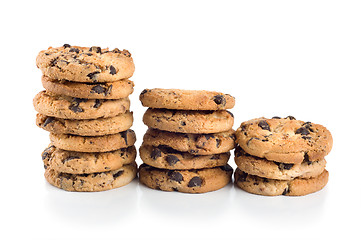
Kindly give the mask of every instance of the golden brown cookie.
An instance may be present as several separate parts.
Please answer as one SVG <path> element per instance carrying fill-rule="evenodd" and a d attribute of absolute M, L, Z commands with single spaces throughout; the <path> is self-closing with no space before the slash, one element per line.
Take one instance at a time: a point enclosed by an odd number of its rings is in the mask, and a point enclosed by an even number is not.
<path fill-rule="evenodd" d="M 235 98 L 228 94 L 224 94 L 219 92 L 215 92 L 202 90 L 192 90 L 170 89 L 164 89 L 156 88 L 154 89 L 146 89 L 141 92 L 140 96 L 140 100 L 143 106 L 153 108 L 164 108 L 168 109 L 189 110 L 221 110 L 230 109 L 234 107 L 235 103 Z"/>
<path fill-rule="evenodd" d="M 235 131 L 233 129 L 225 132 L 216 133 L 208 134 L 194 134 L 178 133 L 165 131 L 149 128 L 144 136 L 143 140 L 143 144 L 148 145 L 156 146 L 165 145 L 179 151 L 184 152 L 188 152 L 192 154 L 201 155 L 205 155 L 222 153 L 227 152 L 234 148 L 235 145 L 234 140 L 234 135 Z"/>
<path fill-rule="evenodd" d="M 59 188 L 69 191 L 91 192 L 102 191 L 108 190 L 120 187 L 126 185 L 132 181 L 136 177 L 137 171 L 137 166 L 135 162 L 125 165 L 116 170 L 106 172 L 102 172 L 87 174 L 72 174 L 59 172 L 51 168 L 47 168 L 44 175 L 47 181 L 52 185 Z"/>
<path fill-rule="evenodd" d="M 125 112 L 129 110 L 130 103 L 128 98 L 112 100 L 92 99 L 75 98 L 66 96 L 56 95 L 45 91 L 41 91 L 43 92 L 38 93 L 33 100 L 33 104 L 36 111 L 44 115 L 54 117 L 68 119 L 94 119 L 104 117 L 113 117 Z"/>
<path fill-rule="evenodd" d="M 327 183 L 329 174 L 327 170 L 325 170 L 319 175 L 315 177 L 305 179 L 301 178 L 296 178 L 292 180 L 278 180 L 263 178 L 245 173 L 238 168 L 237 168 L 235 172 L 235 184 L 242 189 L 248 192 L 260 195 L 271 196 L 281 195 L 294 196 L 300 196 L 305 195 L 321 190 Z"/>
<path fill-rule="evenodd" d="M 64 95 L 72 97 L 80 98 L 93 99 L 116 99 L 125 98 L 129 96 L 133 91 L 134 83 L 127 79 L 117 81 L 109 83 L 84 83 L 74 82 L 63 80 L 52 79 L 43 75 L 42 78 L 42 84 L 45 89 L 49 92 L 51 92 L 57 95 Z"/>
<path fill-rule="evenodd" d="M 203 193 L 217 190 L 227 185 L 231 180 L 233 169 L 228 165 L 223 166 L 219 167 L 202 169 L 194 170 L 171 170 L 161 169 L 155 168 L 145 164 L 142 164 L 139 168 L 139 178 L 140 182 L 147 186 L 147 187 L 164 191 L 176 191 L 186 193 Z"/>
<path fill-rule="evenodd" d="M 126 50 L 120 51 L 119 49 L 115 49 L 110 52 L 108 48 L 102 49 L 99 47 L 89 47 L 70 46 L 69 44 L 65 44 L 61 47 L 54 48 L 50 47 L 46 50 L 41 51 L 36 58 L 36 66 L 42 71 L 44 75 L 54 79 L 65 80 L 79 82 L 112 82 L 129 78 L 133 75 L 135 68 L 131 54 Z"/>
<path fill-rule="evenodd" d="M 128 111 L 126 113 L 120 114 L 114 117 L 105 118 L 89 119 L 82 119 L 78 120 L 57 118 L 44 115 L 39 113 L 37 114 L 36 123 L 37 125 L 47 131 L 59 134 L 71 134 L 85 136 L 99 136 L 118 133 L 124 131 L 128 129 L 132 126 L 133 122 L 133 113 Z"/>
<path fill-rule="evenodd" d="M 186 152 L 181 152 L 165 146 L 160 146 L 142 145 L 139 149 L 140 156 L 144 163 L 157 168 L 168 169 L 176 169 L 181 170 L 190 169 L 194 169 L 211 168 L 226 165 L 230 156 L 229 152 L 225 153 L 208 155 L 193 155 Z"/>
<path fill-rule="evenodd" d="M 75 174 L 93 173 L 100 172 L 112 171 L 118 169 L 124 165 L 129 164 L 135 161 L 136 155 L 136 150 L 134 146 L 129 147 L 120 149 L 113 151 L 107 152 L 91 153 L 68 151 L 56 148 L 54 145 L 51 145 L 43 151 L 42 155 L 42 159 L 44 163 L 44 169 L 51 168 L 59 172 Z"/>
<path fill-rule="evenodd" d="M 299 164 L 303 161 L 315 161 L 322 160 L 331 150 L 333 142 L 331 134 L 326 128 L 321 125 L 297 120 L 292 117 L 282 118 L 277 117 L 271 119 L 261 118 L 253 119 L 242 123 L 236 132 L 236 141 L 244 151 L 251 155 L 278 162 Z"/>
<path fill-rule="evenodd" d="M 60 134 L 50 133 L 51 144 L 57 147 L 57 148 L 69 151 L 84 152 L 102 152 L 113 151 L 121 148 L 125 148 L 134 145 L 136 138 L 135 134 L 133 130 L 130 129 L 123 132 L 109 135 L 99 136 L 81 136 L 65 134 Z"/>
<path fill-rule="evenodd" d="M 224 110 L 214 111 L 202 111 L 180 110 L 156 109 L 147 109 L 143 117 L 143 121 L 148 127 L 152 128 L 171 132 L 194 133 L 210 133 L 223 132 L 231 130 L 233 125 L 234 119 L 233 115 L 228 111 Z"/>

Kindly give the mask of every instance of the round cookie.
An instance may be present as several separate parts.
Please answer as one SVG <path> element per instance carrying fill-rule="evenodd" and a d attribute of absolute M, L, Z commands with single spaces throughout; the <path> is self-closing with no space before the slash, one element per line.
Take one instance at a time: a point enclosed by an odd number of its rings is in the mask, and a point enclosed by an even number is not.
<path fill-rule="evenodd" d="M 134 146 L 113 151 L 100 153 L 91 153 L 68 151 L 56 148 L 54 145 L 51 145 L 43 151 L 42 155 L 42 159 L 44 163 L 44 169 L 51 168 L 59 172 L 74 174 L 94 173 L 99 172 L 112 171 L 118 169 L 124 165 L 129 164 L 135 161 L 136 155 L 136 150 Z"/>
<path fill-rule="evenodd" d="M 301 196 L 305 195 L 321 190 L 327 183 L 329 174 L 327 170 L 325 170 L 318 176 L 306 179 L 300 178 L 296 178 L 292 180 L 278 180 L 263 178 L 245 173 L 238 168 L 237 168 L 235 172 L 235 184 L 242 189 L 248 192 L 260 195 L 271 196 L 281 195 L 294 196 Z"/>
<path fill-rule="evenodd" d="M 61 47 L 54 48 L 50 47 L 46 50 L 40 51 L 36 59 L 36 64 L 43 74 L 53 79 L 65 80 L 79 82 L 112 82 L 129 78 L 133 75 L 135 68 L 131 54 L 126 50 L 121 51 L 117 48 L 111 51 L 107 48 L 102 50 L 100 47 L 91 47 L 91 48 L 75 46 L 70 46 L 69 44 L 65 44 Z"/>
<path fill-rule="evenodd" d="M 249 174 L 254 175 L 265 178 L 281 180 L 291 180 L 298 177 L 301 178 L 308 178 L 315 177 L 319 175 L 324 171 L 326 164 L 326 160 L 323 159 L 318 161 L 310 161 L 306 162 L 304 161 L 300 164 L 285 163 L 281 163 L 267 160 L 263 158 L 252 156 L 246 153 L 240 148 L 236 146 L 235 155 L 235 162 L 239 169 Z"/>
<path fill-rule="evenodd" d="M 219 92 L 215 92 L 202 90 L 192 90 L 170 89 L 164 89 L 156 88 L 154 89 L 146 89 L 141 92 L 140 96 L 140 100 L 143 106 L 153 108 L 164 108 L 168 109 L 189 110 L 219 110 L 230 109 L 234 107 L 235 103 L 235 98 L 228 94 L 224 94 Z"/>
<path fill-rule="evenodd" d="M 219 167 L 202 169 L 194 170 L 171 170 L 161 169 L 155 168 L 145 164 L 142 164 L 139 168 L 139 181 L 145 185 L 150 188 L 166 191 L 175 191 L 187 193 L 203 193 L 217 190 L 227 185 L 231 181 L 233 169 L 228 165 L 223 166 Z"/>
<path fill-rule="evenodd" d="M 118 133 L 124 131 L 128 129 L 132 126 L 133 122 L 133 113 L 128 111 L 126 113 L 120 114 L 114 117 L 104 118 L 91 119 L 77 120 L 57 118 L 48 116 L 38 113 L 36 120 L 36 125 L 45 130 L 51 132 L 59 134 L 71 134 L 85 136 L 99 136 Z"/>
<path fill-rule="evenodd" d="M 125 98 L 129 96 L 133 91 L 134 83 L 127 79 L 117 81 L 109 83 L 85 83 L 73 82 L 65 80 L 61 80 L 51 79 L 43 74 L 42 79 L 42 84 L 44 88 L 48 91 L 58 95 L 64 95 L 72 97 L 80 98 L 95 99 L 116 99 Z"/>
<path fill-rule="evenodd" d="M 44 115 L 54 117 L 68 119 L 94 119 L 104 117 L 113 117 L 125 112 L 129 110 L 130 106 L 130 102 L 128 98 L 113 100 L 90 99 L 74 98 L 66 96 L 54 95 L 45 91 L 41 91 L 43 92 L 38 93 L 33 100 L 33 104 L 36 111 Z"/>
<path fill-rule="evenodd" d="M 236 141 L 244 151 L 251 155 L 273 161 L 279 162 L 299 164 L 303 161 L 315 161 L 322 160 L 331 150 L 333 142 L 331 134 L 326 128 L 321 125 L 297 120 L 292 117 L 282 118 L 276 117 L 271 119 L 261 118 L 253 119 L 242 123 L 236 132 Z"/>
<path fill-rule="evenodd" d="M 126 185 L 132 181 L 136 177 L 137 171 L 137 166 L 135 162 L 125 165 L 116 170 L 106 172 L 102 172 L 87 174 L 72 174 L 59 172 L 51 168 L 47 168 L 44 175 L 47 181 L 52 185 L 59 188 L 69 191 L 90 192 L 103 191 L 112 189 L 120 187 Z"/>
<path fill-rule="evenodd" d="M 184 152 L 188 152 L 192 154 L 201 155 L 205 155 L 222 153 L 227 152 L 234 148 L 235 145 L 234 140 L 234 129 L 225 132 L 210 134 L 191 134 L 162 131 L 155 129 L 149 128 L 144 136 L 143 141 L 143 145 L 149 145 L 156 146 L 165 145 L 179 151 Z"/>
<path fill-rule="evenodd" d="M 129 130 L 115 134 L 100 136 L 81 136 L 64 134 L 60 134 L 50 133 L 50 138 L 51 144 L 61 149 L 69 151 L 84 152 L 106 152 L 128 147 L 134 145 L 136 138 L 134 131 L 129 129 Z"/>
<path fill-rule="evenodd" d="M 228 110 L 210 111 L 197 111 L 158 109 L 154 109 L 148 108 L 144 115 L 143 120 L 144 124 L 151 128 L 167 131 L 173 132 L 190 133 L 207 133 L 224 132 L 232 129 L 234 118 L 232 114 Z"/>
<path fill-rule="evenodd" d="M 180 170 L 189 169 L 197 169 L 217 167 L 226 165 L 228 161 L 230 156 L 229 152 L 225 153 L 209 155 L 194 155 L 184 152 L 177 151 L 171 148 L 164 146 L 160 146 L 142 145 L 139 149 L 139 153 L 141 158 L 145 164 L 158 168 L 175 170 L 176 169 Z"/>

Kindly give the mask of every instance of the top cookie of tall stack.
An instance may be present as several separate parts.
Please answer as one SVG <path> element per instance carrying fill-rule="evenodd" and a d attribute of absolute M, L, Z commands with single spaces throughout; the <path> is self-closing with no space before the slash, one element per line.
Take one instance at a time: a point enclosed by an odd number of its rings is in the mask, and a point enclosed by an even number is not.
<path fill-rule="evenodd" d="M 93 47 L 89 48 L 76 46 L 70 46 L 69 44 L 65 44 L 61 47 L 53 48 L 51 47 L 46 50 L 41 51 L 36 58 L 36 65 L 42 71 L 44 75 L 52 79 L 73 81 L 76 82 L 86 82 L 90 83 L 101 82 L 112 82 L 129 78 L 133 75 L 135 69 L 131 54 L 126 50 L 121 51 L 117 48 L 111 51 L 107 48 L 103 49 L 99 47 Z"/>

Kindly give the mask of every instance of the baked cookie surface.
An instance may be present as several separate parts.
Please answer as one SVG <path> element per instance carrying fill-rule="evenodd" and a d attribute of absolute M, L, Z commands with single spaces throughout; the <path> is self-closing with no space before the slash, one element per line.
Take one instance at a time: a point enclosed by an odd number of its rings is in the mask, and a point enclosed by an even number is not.
<path fill-rule="evenodd" d="M 313 161 L 303 162 L 299 164 L 285 163 L 276 162 L 267 160 L 263 158 L 252 156 L 244 152 L 240 147 L 236 147 L 235 154 L 235 162 L 239 169 L 249 174 L 254 175 L 265 178 L 283 180 L 291 180 L 297 178 L 307 178 L 316 177 L 321 174 L 324 170 L 326 166 L 326 160 Z"/>
<path fill-rule="evenodd" d="M 181 152 L 165 146 L 160 146 L 142 145 L 139 149 L 140 156 L 144 163 L 153 167 L 165 169 L 176 169 L 180 170 L 189 169 L 194 169 L 211 168 L 226 165 L 230 156 L 229 152 L 225 153 L 209 155 L 193 155 L 189 153 L 185 152 Z"/>
<path fill-rule="evenodd" d="M 143 144 L 148 145 L 156 146 L 165 145 L 182 152 L 188 152 L 192 154 L 201 155 L 205 155 L 222 153 L 227 152 L 234 148 L 235 145 L 234 140 L 235 139 L 234 135 L 235 131 L 231 130 L 225 132 L 210 134 L 200 134 L 180 133 L 163 131 L 155 129 L 149 128 L 145 134 L 143 138 Z"/>
<path fill-rule="evenodd" d="M 130 80 L 127 79 L 116 81 L 109 83 L 85 83 L 73 82 L 65 80 L 61 80 L 51 79 L 43 75 L 42 78 L 42 84 L 44 88 L 48 91 L 53 93 L 57 95 L 62 95 L 79 98 L 96 99 L 116 99 L 125 98 L 134 92 L 133 91 L 134 83 Z"/>
<path fill-rule="evenodd" d="M 60 134 L 50 133 L 50 138 L 51 144 L 60 149 L 69 151 L 84 152 L 106 152 L 128 147 L 133 146 L 136 140 L 136 136 L 133 130 L 129 129 L 126 131 L 114 134 L 101 136 L 81 136 L 66 134 Z"/>
<path fill-rule="evenodd" d="M 42 91 L 37 94 L 33 100 L 33 104 L 36 111 L 44 115 L 54 117 L 68 119 L 94 119 L 104 117 L 113 117 L 129 110 L 130 106 L 130 102 L 128 98 L 112 100 L 92 99 L 76 98 L 65 96 L 58 95 L 54 95 L 46 91 Z"/>
<path fill-rule="evenodd" d="M 50 168 L 56 171 L 65 173 L 76 174 L 92 173 L 101 172 L 112 171 L 118 169 L 124 165 L 129 164 L 135 161 L 136 155 L 136 150 L 134 146 L 113 151 L 100 153 L 91 153 L 68 151 L 56 148 L 54 145 L 51 145 L 43 151 L 42 155 L 42 159 L 44 163 L 44 169 Z"/>
<path fill-rule="evenodd" d="M 235 184 L 242 189 L 248 192 L 260 195 L 271 196 L 281 195 L 294 196 L 301 196 L 305 195 L 321 190 L 327 183 L 329 174 L 327 170 L 325 170 L 319 175 L 315 177 L 305 179 L 301 178 L 296 178 L 292 180 L 278 180 L 263 178 L 256 176 L 248 174 L 244 172 L 237 168 L 234 175 L 235 177 Z"/>
<path fill-rule="evenodd" d="M 137 166 L 135 162 L 125 165 L 116 170 L 106 172 L 102 172 L 87 174 L 72 174 L 59 172 L 51 168 L 47 168 L 44 175 L 47 181 L 52 185 L 67 191 L 94 192 L 99 191 L 103 191 L 112 189 L 120 187 L 126 185 L 132 181 L 136 177 L 137 171 Z"/>
<path fill-rule="evenodd" d="M 135 68 L 131 54 L 126 50 L 120 51 L 118 48 L 111 51 L 107 48 L 102 50 L 100 47 L 87 47 L 71 46 L 68 44 L 64 44 L 63 46 L 54 48 L 50 47 L 46 50 L 40 51 L 36 59 L 36 65 L 41 70 L 44 75 L 54 79 L 82 82 L 112 82 L 129 78 L 133 75 Z"/>
<path fill-rule="evenodd" d="M 99 136 L 118 133 L 124 131 L 128 129 L 132 126 L 133 122 L 133 113 L 128 111 L 125 113 L 123 113 L 116 116 L 107 118 L 87 119 L 82 119 L 78 120 L 57 118 L 48 116 L 38 113 L 36 119 L 36 125 L 41 128 L 47 131 L 59 134 L 71 134 L 83 136 Z"/>
<path fill-rule="evenodd" d="M 154 109 L 148 108 L 143 117 L 144 124 L 151 128 L 172 132 L 191 133 L 208 133 L 223 132 L 231 130 L 233 125 L 234 119 L 233 114 L 228 111 L 224 110 L 214 111 L 196 111 L 178 110 L 158 109 Z"/>
<path fill-rule="evenodd" d="M 170 89 L 164 89 L 156 88 L 154 89 L 146 89 L 141 92 L 140 96 L 140 100 L 143 106 L 153 108 L 164 108 L 168 109 L 189 110 L 221 110 L 230 109 L 234 107 L 235 103 L 235 98 L 228 94 L 224 94 L 219 92 L 215 92 L 202 90 L 192 90 Z"/>
<path fill-rule="evenodd" d="M 202 169 L 194 170 L 171 170 L 161 169 L 155 168 L 145 164 L 142 164 L 139 168 L 139 178 L 140 182 L 150 188 L 166 191 L 175 191 L 187 193 L 203 193 L 217 190 L 227 185 L 231 181 L 233 169 L 228 165 L 223 166 L 219 167 Z"/>
<path fill-rule="evenodd" d="M 331 150 L 333 142 L 331 133 L 326 128 L 321 125 L 297 120 L 292 117 L 282 118 L 275 117 L 271 119 L 261 118 L 253 119 L 242 123 L 236 132 L 236 143 L 246 152 L 251 155 L 278 162 L 299 164 L 303 161 L 315 161 L 322 160 Z"/>

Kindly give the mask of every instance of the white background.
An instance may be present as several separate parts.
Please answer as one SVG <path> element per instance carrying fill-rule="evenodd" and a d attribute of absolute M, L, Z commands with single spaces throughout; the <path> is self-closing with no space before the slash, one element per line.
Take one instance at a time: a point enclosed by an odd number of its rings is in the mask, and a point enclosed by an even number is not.
<path fill-rule="evenodd" d="M 265 239 L 324 238 L 360 239 L 361 190 L 360 183 L 360 104 L 361 8 L 360 1 L 180 1 L 64 1 L 4 1 L 1 5 L 1 51 L 1 169 L 1 239 L 191 239 L 195 238 L 240 239 Z M 48 185 L 43 176 L 44 171 L 40 155 L 49 142 L 48 133 L 36 127 L 32 99 L 42 88 L 40 78 L 42 73 L 35 67 L 35 59 L 38 52 L 51 46 L 56 47 L 65 43 L 83 46 L 97 46 L 126 49 L 132 53 L 137 70 L 132 79 L 135 83 L 135 90 L 131 98 L 135 119 L 133 127 L 138 137 L 137 148 L 146 129 L 141 120 L 145 110 L 137 99 L 144 88 L 172 88 L 218 90 L 236 96 L 236 107 L 231 110 L 235 116 L 235 128 L 248 119 L 263 116 L 267 117 L 292 115 L 301 120 L 323 124 L 332 132 L 334 139 L 333 151 L 327 157 L 330 179 L 326 188 L 317 193 L 302 197 L 267 197 L 249 194 L 230 184 L 219 191 L 199 195 L 161 192 L 144 187 L 135 180 L 127 186 L 114 190 L 96 193 L 73 193 L 60 190 Z M 229 163 L 235 167 L 233 156 Z"/>

